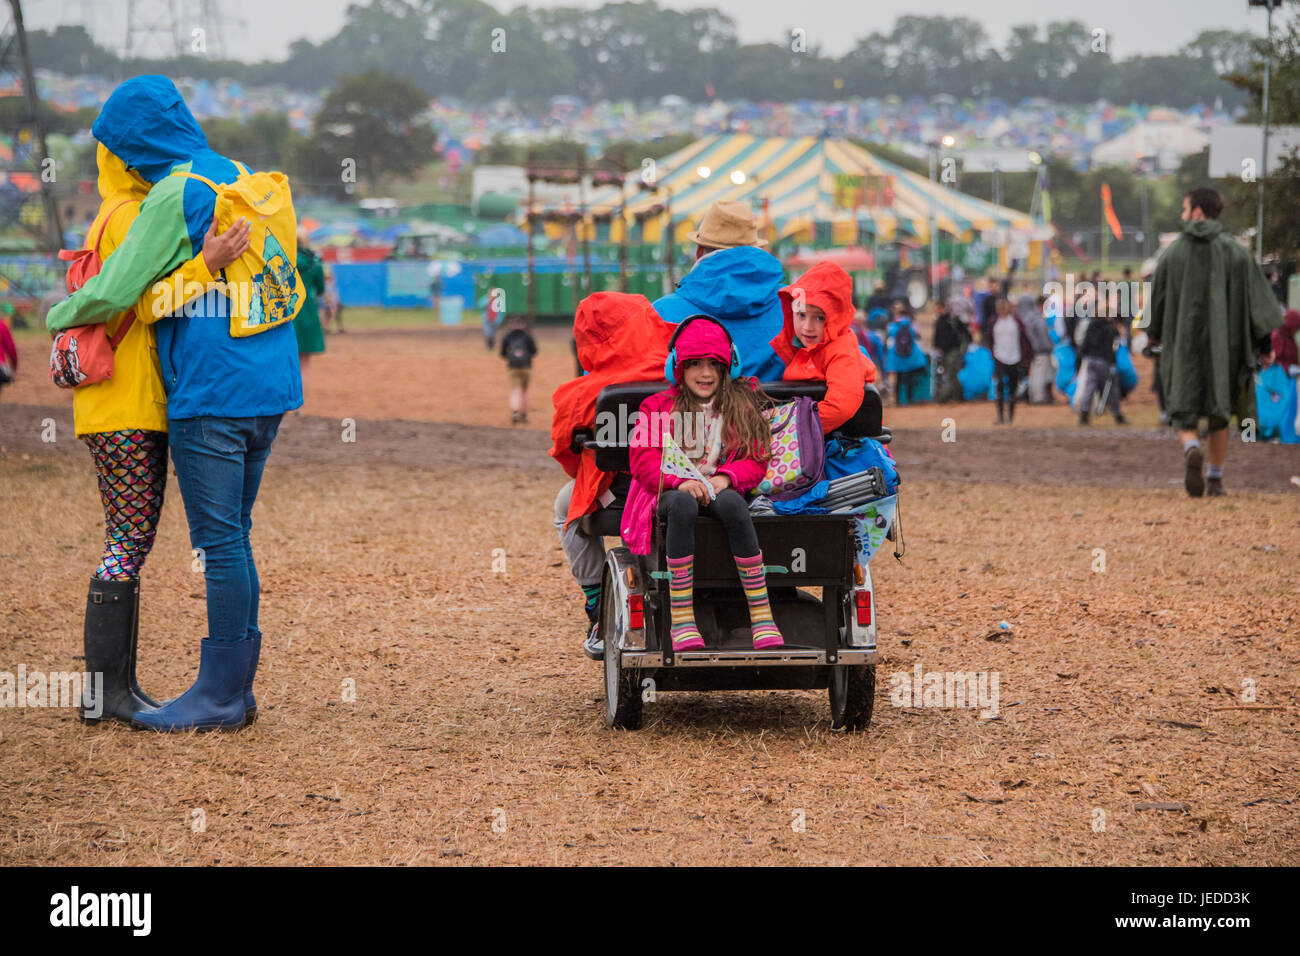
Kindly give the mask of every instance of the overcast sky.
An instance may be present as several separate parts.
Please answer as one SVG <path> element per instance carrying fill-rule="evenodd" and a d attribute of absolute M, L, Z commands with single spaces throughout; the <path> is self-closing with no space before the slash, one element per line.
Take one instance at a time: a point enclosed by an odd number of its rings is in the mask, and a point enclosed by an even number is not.
<path fill-rule="evenodd" d="M 886 32 L 901 13 L 969 17 L 983 23 L 996 44 L 1001 45 L 1013 24 L 1071 19 L 1109 31 L 1112 55 L 1122 58 L 1142 53 L 1170 53 L 1203 29 L 1239 29 L 1264 34 L 1264 10 L 1248 7 L 1247 0 L 931 0 L 917 4 L 861 0 L 662 0 L 660 5 L 673 8 L 711 7 L 723 10 L 736 20 L 742 42 L 764 42 L 787 36 L 791 27 L 806 29 L 810 45 L 820 45 L 826 52 L 839 56 L 851 48 L 857 38 L 877 30 Z M 317 42 L 338 32 L 350 0 L 208 0 L 223 16 L 227 45 L 237 38 L 242 48 L 228 51 L 229 56 L 250 61 L 283 58 L 291 42 L 302 37 Z M 100 43 L 120 53 L 125 40 L 127 0 L 24 0 L 24 13 L 29 29 L 47 29 L 60 24 L 84 23 Z M 181 10 L 179 25 L 187 37 L 200 0 L 134 0 L 140 17 L 158 22 L 170 4 Z M 598 7 L 601 0 L 525 0 L 530 7 L 567 6 Z M 498 0 L 493 5 L 503 10 L 516 6 L 517 0 Z"/>

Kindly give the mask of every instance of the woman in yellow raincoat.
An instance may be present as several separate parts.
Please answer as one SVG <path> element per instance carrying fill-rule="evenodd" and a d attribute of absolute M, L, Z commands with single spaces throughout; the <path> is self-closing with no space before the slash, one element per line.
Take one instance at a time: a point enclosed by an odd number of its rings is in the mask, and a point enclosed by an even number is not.
<path fill-rule="evenodd" d="M 192 283 L 206 290 L 218 271 L 235 260 L 248 247 L 249 231 L 242 223 L 218 237 L 210 230 L 200 254 L 187 261 L 143 294 L 132 313 L 121 313 L 106 323 L 106 333 L 111 339 L 126 321 L 132 322 L 115 350 L 112 378 L 78 387 L 73 394 L 75 434 L 89 445 L 105 515 L 105 542 L 102 558 L 90 582 L 84 625 L 85 667 L 88 673 L 103 675 L 99 700 L 80 709 L 86 722 L 114 719 L 129 723 L 133 712 L 158 705 L 139 689 L 135 671 L 138 630 L 140 571 L 153 543 L 164 497 L 167 459 L 167 412 L 153 323 L 174 309 L 170 289 Z M 88 232 L 88 242 L 98 238 L 96 253 L 105 261 L 125 240 L 151 185 L 100 143 L 97 155 L 101 207 Z"/>

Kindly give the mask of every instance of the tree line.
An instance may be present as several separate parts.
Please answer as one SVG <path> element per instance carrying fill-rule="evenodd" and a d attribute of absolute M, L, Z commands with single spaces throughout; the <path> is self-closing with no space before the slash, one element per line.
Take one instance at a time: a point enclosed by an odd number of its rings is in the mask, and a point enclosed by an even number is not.
<path fill-rule="evenodd" d="M 379 69 L 404 77 L 431 96 L 481 103 L 506 95 L 526 104 L 565 94 L 589 99 L 628 99 L 643 102 L 674 93 L 694 102 L 714 98 L 781 101 L 877 96 L 926 97 L 943 93 L 962 98 L 998 97 L 1014 102 L 1030 96 L 1077 104 L 1106 100 L 1184 107 L 1221 100 L 1230 108 L 1245 101 L 1244 92 L 1221 77 L 1250 69 L 1255 52 L 1250 32 L 1204 30 L 1174 55 L 1114 57 L 1119 42 L 1133 50 L 1141 41 L 1118 24 L 1109 32 L 1074 20 L 1016 26 L 1000 48 L 977 20 L 965 17 L 903 15 L 887 31 L 871 31 L 842 57 L 827 55 L 820 37 L 796 27 L 767 43 L 740 44 L 736 20 L 716 9 L 670 10 L 653 1 L 608 3 L 596 8 L 520 6 L 503 13 L 482 0 L 376 0 L 350 5 L 339 33 L 318 43 L 296 40 L 283 60 L 248 64 L 188 53 L 174 59 L 126 62 L 100 45 L 80 25 L 29 34 L 36 65 L 65 73 L 124 77 L 145 71 L 212 79 L 235 76 L 247 85 L 280 84 L 309 91 L 333 87 L 341 77 Z"/>

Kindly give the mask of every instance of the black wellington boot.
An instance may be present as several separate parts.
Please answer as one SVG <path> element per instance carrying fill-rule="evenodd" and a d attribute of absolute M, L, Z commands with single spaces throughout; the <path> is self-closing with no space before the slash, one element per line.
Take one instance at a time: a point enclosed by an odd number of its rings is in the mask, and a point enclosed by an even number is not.
<path fill-rule="evenodd" d="M 140 590 L 138 579 L 135 583 L 132 611 L 132 631 L 130 641 L 130 661 L 129 684 L 131 691 L 138 699 L 143 701 L 150 707 L 159 707 L 159 703 L 144 692 L 138 683 L 137 672 L 139 622 L 140 618 L 139 611 Z"/>
<path fill-rule="evenodd" d="M 99 691 L 99 698 L 88 712 L 84 704 L 78 707 L 79 718 L 91 725 L 112 718 L 129 724 L 135 712 L 154 709 L 155 703 L 137 693 L 134 683 L 135 646 L 137 630 L 138 581 L 108 581 L 92 578 L 89 586 L 84 635 L 85 671 L 92 675 L 90 687 Z"/>

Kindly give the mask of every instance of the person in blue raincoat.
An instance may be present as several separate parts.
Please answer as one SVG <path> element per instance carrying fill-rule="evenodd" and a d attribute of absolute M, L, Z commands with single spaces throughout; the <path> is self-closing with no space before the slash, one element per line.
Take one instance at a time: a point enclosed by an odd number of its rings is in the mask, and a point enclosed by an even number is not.
<path fill-rule="evenodd" d="M 716 319 L 731 336 L 741 357 L 741 375 L 764 381 L 780 381 L 786 367 L 769 343 L 783 331 L 784 315 L 777 291 L 785 284 L 781 263 L 763 248 L 768 243 L 758 237 L 757 221 L 747 203 L 718 201 L 705 212 L 698 229 L 687 237 L 697 245 L 695 266 L 678 283 L 676 291 L 653 302 L 654 309 L 665 321 L 675 324 L 692 315 L 703 314 Z"/>
<path fill-rule="evenodd" d="M 992 400 L 996 398 L 994 387 L 994 361 L 991 351 L 986 347 L 972 343 L 967 347 L 958 379 L 961 384 L 963 396 L 966 401 L 982 399 Z"/>
<path fill-rule="evenodd" d="M 887 331 L 889 345 L 885 353 L 885 372 L 895 374 L 895 400 L 898 405 L 908 404 L 917 400 L 917 394 L 920 389 L 920 380 L 929 363 L 928 355 L 922 347 L 917 330 L 910 315 L 901 311 L 891 323 Z"/>

